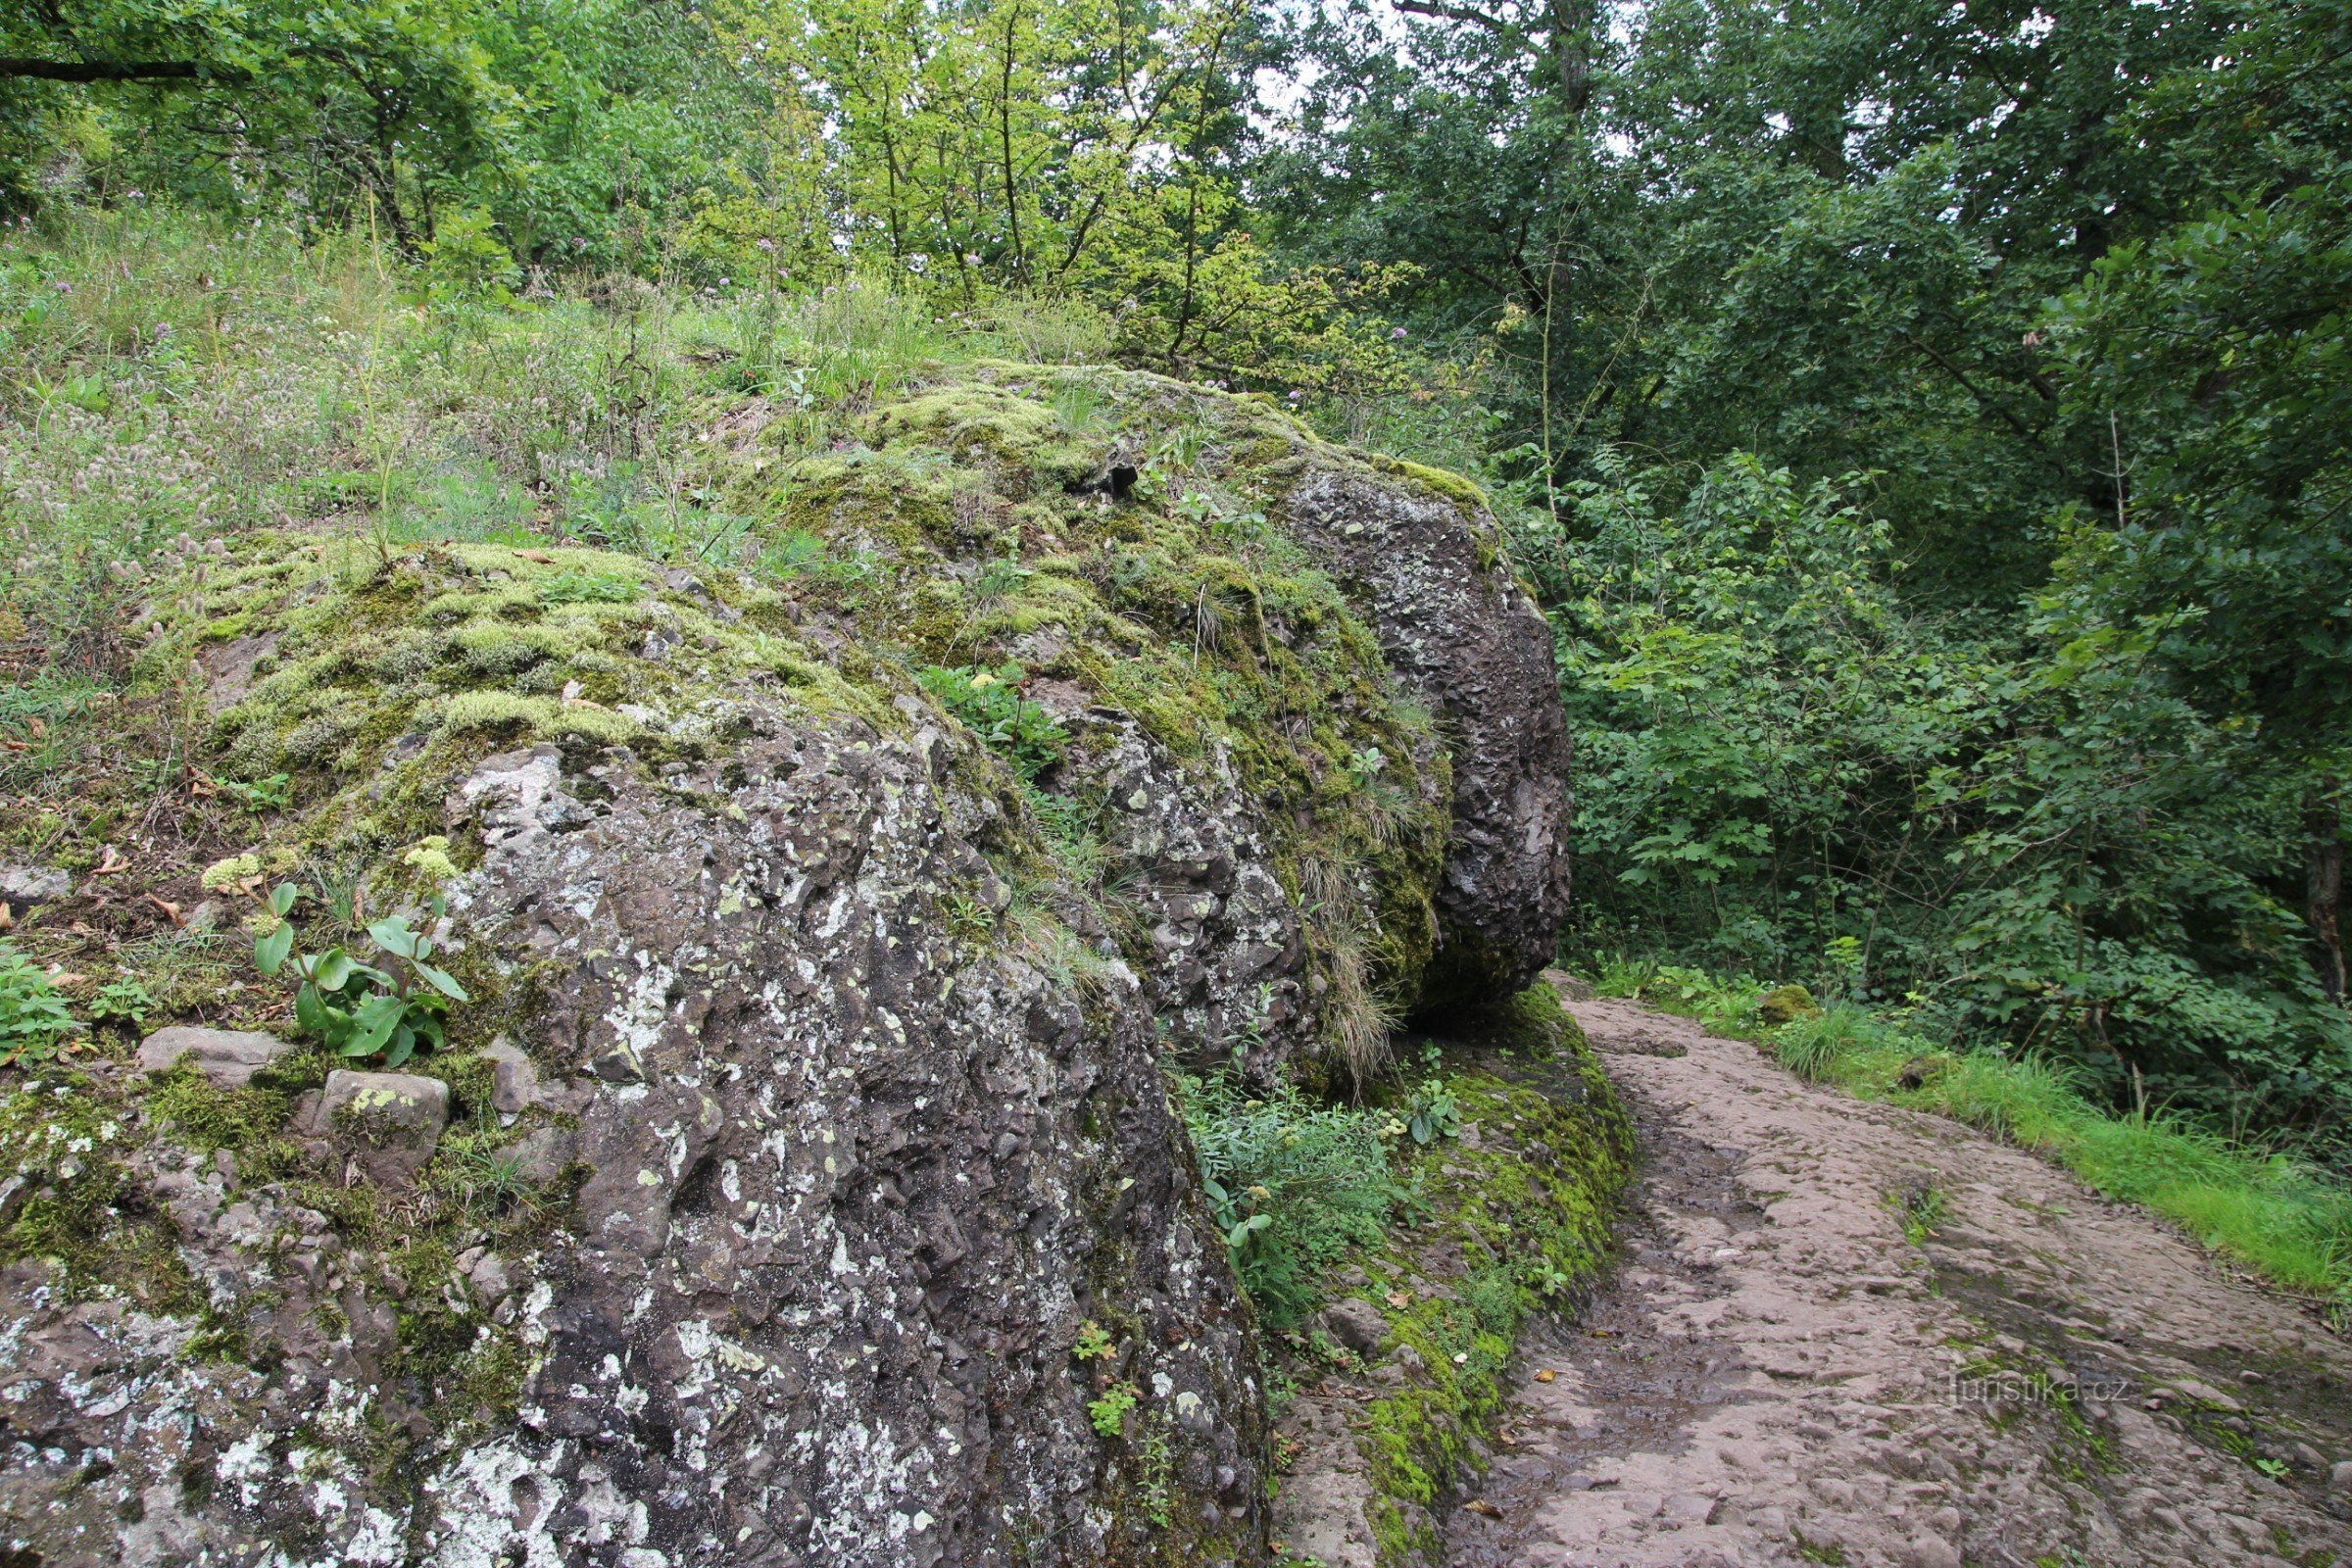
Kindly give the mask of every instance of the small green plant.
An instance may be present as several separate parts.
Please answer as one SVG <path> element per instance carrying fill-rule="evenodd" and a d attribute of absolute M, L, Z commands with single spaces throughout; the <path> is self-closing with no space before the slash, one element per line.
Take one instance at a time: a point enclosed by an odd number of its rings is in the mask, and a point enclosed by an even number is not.
<path fill-rule="evenodd" d="M 1415 1145 L 1425 1147 L 1441 1139 L 1458 1136 L 1460 1128 L 1459 1106 L 1454 1097 L 1441 1078 L 1431 1076 L 1425 1078 L 1410 1094 L 1384 1130 L 1391 1137 L 1410 1137 Z"/>
<path fill-rule="evenodd" d="M 1071 1354 L 1080 1361 L 1092 1361 L 1109 1358 L 1115 1351 L 1115 1343 L 1111 1335 L 1099 1323 L 1091 1319 L 1082 1323 Z"/>
<path fill-rule="evenodd" d="M 978 574 L 968 594 L 974 616 L 1000 607 L 1018 594 L 1035 573 L 1012 558 L 998 558 L 990 561 Z"/>
<path fill-rule="evenodd" d="M 158 1004 L 155 998 L 138 982 L 122 977 L 109 982 L 98 991 L 87 1007 L 92 1020 L 98 1022 L 122 1022 L 136 1025 L 143 1024 Z"/>
<path fill-rule="evenodd" d="M 466 1147 L 455 1162 L 440 1175 L 435 1184 L 476 1217 L 491 1221 L 512 1214 L 529 1215 L 538 1211 L 537 1194 L 520 1157 L 509 1151 L 475 1145 Z"/>
<path fill-rule="evenodd" d="M 790 577 L 816 572 L 825 563 L 826 549 L 822 539 L 807 529 L 793 529 L 772 541 L 760 553 L 758 564 L 760 572 L 770 577 Z"/>
<path fill-rule="evenodd" d="M 1899 1217 L 1906 1240 L 1913 1246 L 1923 1246 L 1944 1220 L 1945 1199 L 1942 1191 L 1931 1183 L 1921 1182 L 1904 1189 L 1887 1193 L 1886 1200 L 1886 1206 Z"/>
<path fill-rule="evenodd" d="M 242 804 L 247 809 L 257 815 L 284 809 L 290 803 L 290 776 L 282 772 L 250 782 L 215 780 L 220 791 Z"/>
<path fill-rule="evenodd" d="M 629 603 L 643 594 L 643 585 L 638 579 L 623 573 L 563 571 L 546 578 L 538 584 L 537 595 L 542 604 L 557 605 L 583 603 Z"/>
<path fill-rule="evenodd" d="M 0 941 L 0 1068 L 54 1059 L 65 1037 L 82 1027 L 68 1013 L 66 1000 L 55 988 L 46 972 L 9 944 Z"/>
<path fill-rule="evenodd" d="M 1173 1448 L 1165 1430 L 1155 1430 L 1143 1443 L 1140 1484 L 1146 1516 L 1155 1528 L 1165 1530 L 1173 1523 L 1175 1492 L 1175 1462 Z"/>
<path fill-rule="evenodd" d="M 1828 1568 L 1843 1568 L 1847 1561 L 1843 1548 L 1834 1543 L 1809 1541 L 1799 1533 L 1792 1530 L 1791 1535 L 1799 1556 L 1807 1561 L 1824 1565 Z"/>
<path fill-rule="evenodd" d="M 1349 1245 L 1378 1243 L 1392 1207 L 1403 1197 L 1391 1177 L 1376 1111 L 1316 1104 L 1287 1084 L 1262 1096 L 1250 1094 L 1234 1072 L 1181 1080 L 1184 1111 L 1214 1216 L 1228 1245 L 1237 1274 L 1274 1329 L 1289 1330 L 1321 1300 L 1325 1271 Z"/>
<path fill-rule="evenodd" d="M 1032 780 L 1058 760 L 1070 736 L 1044 709 L 1023 699 L 1018 689 L 1028 674 L 1018 662 L 1008 662 L 995 668 L 928 666 L 917 673 L 923 687 L 987 745 L 1005 759 L 1023 779 Z"/>
<path fill-rule="evenodd" d="M 1573 1290 L 1577 1282 L 1576 1276 L 1560 1269 L 1547 1259 L 1539 1258 L 1527 1267 L 1524 1276 L 1527 1287 L 1545 1298 L 1556 1299 L 1567 1297 Z"/>
<path fill-rule="evenodd" d="M 449 1002 L 471 1000 L 454 977 L 425 961 L 434 951 L 434 943 L 397 914 L 375 921 L 367 928 L 375 949 L 373 963 L 355 958 L 338 945 L 315 956 L 296 953 L 290 914 L 301 891 L 290 883 L 277 886 L 264 902 L 279 924 L 255 942 L 255 962 L 263 974 L 273 977 L 290 963 L 300 982 L 296 998 L 297 1026 L 344 1057 L 382 1056 L 387 1067 L 397 1067 L 419 1050 L 438 1050 L 445 1042 L 443 1019 Z M 434 918 L 446 911 L 438 895 L 427 906 Z"/>
<path fill-rule="evenodd" d="M 1134 1384 L 1122 1382 L 1114 1385 L 1087 1406 L 1091 1423 L 1099 1435 L 1106 1439 L 1115 1439 L 1121 1436 L 1127 1415 L 1138 1403 L 1141 1392 Z"/>

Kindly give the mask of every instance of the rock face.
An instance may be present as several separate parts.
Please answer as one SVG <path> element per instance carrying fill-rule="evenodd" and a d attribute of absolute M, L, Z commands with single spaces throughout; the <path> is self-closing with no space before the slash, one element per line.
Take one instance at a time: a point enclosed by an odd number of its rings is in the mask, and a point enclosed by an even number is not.
<path fill-rule="evenodd" d="M 1358 470 L 1316 465 L 1290 490 L 1285 508 L 1300 537 L 1366 604 L 1385 655 L 1410 690 L 1440 713 L 1452 767 L 1451 833 L 1438 901 L 1439 946 L 1423 983 L 1425 1001 L 1441 1003 L 1517 993 L 1553 960 L 1570 895 L 1569 745 L 1556 684 L 1550 627 L 1501 560 L 1491 523 L 1462 494 L 1396 484 Z"/>
<path fill-rule="evenodd" d="M 366 867 L 370 911 L 449 901 L 434 937 L 471 999 L 449 1013 L 449 1049 L 379 1075 L 303 1048 L 193 1099 L 185 1078 L 55 1084 L 9 1101 L 0 1152 L 27 1172 L 4 1277 L 2 1509 L 41 1561 L 682 1565 L 1258 1562 L 1266 1552 L 1266 1426 L 1251 1327 L 1169 1098 L 1169 1069 L 1208 1061 L 1341 1080 L 1378 1065 L 1389 1019 L 1415 1003 L 1516 982 L 1549 948 L 1563 894 L 1561 754 L 1545 642 L 1465 491 L 1318 444 L 1268 407 L 1141 376 L 1005 368 L 877 411 L 860 441 L 784 460 L 747 416 L 714 480 L 770 529 L 759 565 L 692 574 L 592 550 L 450 545 L 368 568 L 314 535 L 249 537 L 172 611 L 147 661 L 160 683 L 193 667 L 218 685 L 193 706 L 213 766 L 294 778 L 302 842 Z M 1077 375 L 1110 413 L 1081 429 L 1057 412 Z M 1150 481 L 1089 486 L 1118 451 Z"/>

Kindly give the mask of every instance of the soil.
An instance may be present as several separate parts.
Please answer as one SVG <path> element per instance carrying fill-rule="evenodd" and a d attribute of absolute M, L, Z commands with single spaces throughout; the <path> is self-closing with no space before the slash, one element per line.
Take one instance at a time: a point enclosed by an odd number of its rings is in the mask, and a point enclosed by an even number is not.
<path fill-rule="evenodd" d="M 2070 1568 L 2352 1563 L 2352 1348 L 2306 1305 L 2239 1279 L 2146 1212 L 2103 1200 L 2052 1165 L 1948 1121 L 1803 1084 L 1744 1043 L 1709 1037 L 1696 1024 L 1621 1001 L 1572 1004 L 1638 1121 L 1643 1157 L 1614 1275 L 1580 1317 L 1528 1338 L 1494 1464 L 1452 1522 L 1446 1559 L 1457 1568 L 1602 1565 L 1893 1564 L 1905 1568 Z"/>

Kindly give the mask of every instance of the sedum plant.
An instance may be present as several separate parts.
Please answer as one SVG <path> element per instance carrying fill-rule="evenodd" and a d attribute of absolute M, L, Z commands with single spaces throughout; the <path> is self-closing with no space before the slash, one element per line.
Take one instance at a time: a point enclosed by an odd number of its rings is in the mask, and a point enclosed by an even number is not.
<path fill-rule="evenodd" d="M 445 1042 L 443 1019 L 450 1002 L 470 1000 L 456 978 L 426 961 L 435 949 L 430 938 L 394 913 L 366 928 L 375 950 L 369 962 L 355 957 L 339 945 L 313 956 L 296 952 L 289 914 L 301 892 L 291 883 L 278 885 L 264 902 L 280 923 L 256 941 L 255 963 L 265 975 L 275 976 L 290 966 L 300 982 L 295 1001 L 298 1027 L 345 1057 L 382 1056 L 385 1067 L 398 1067 L 418 1051 L 438 1050 Z M 436 895 L 427 905 L 434 918 L 446 911 L 443 900 Z"/>

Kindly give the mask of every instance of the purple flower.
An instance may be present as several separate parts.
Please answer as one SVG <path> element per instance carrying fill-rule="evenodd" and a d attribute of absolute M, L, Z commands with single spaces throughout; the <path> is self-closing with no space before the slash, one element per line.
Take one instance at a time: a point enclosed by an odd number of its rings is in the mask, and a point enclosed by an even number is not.
<path fill-rule="evenodd" d="M 1395 327 L 1390 334 L 1392 341 L 1402 340 L 1408 335 L 1403 327 Z"/>

